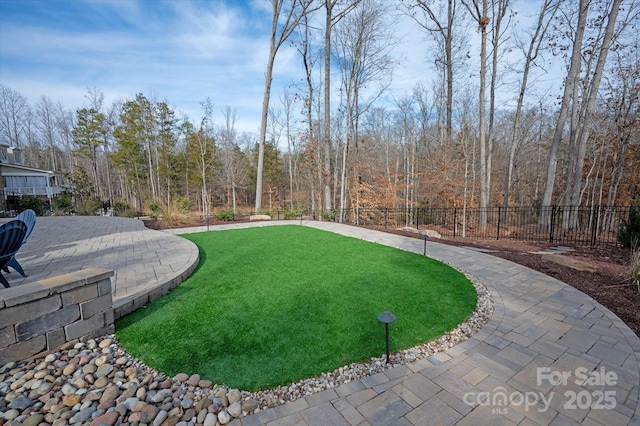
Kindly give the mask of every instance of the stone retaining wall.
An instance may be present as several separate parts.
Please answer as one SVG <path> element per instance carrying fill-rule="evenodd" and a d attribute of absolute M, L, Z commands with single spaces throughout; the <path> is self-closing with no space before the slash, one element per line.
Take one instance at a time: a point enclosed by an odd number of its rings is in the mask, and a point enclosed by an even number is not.
<path fill-rule="evenodd" d="M 114 313 L 112 303 L 112 289 L 110 277 L 114 275 L 113 271 L 99 268 L 89 268 L 78 271 L 0 290 L 0 367 L 8 362 L 26 359 L 42 352 L 55 349 L 70 341 L 82 341 L 114 332 Z"/>

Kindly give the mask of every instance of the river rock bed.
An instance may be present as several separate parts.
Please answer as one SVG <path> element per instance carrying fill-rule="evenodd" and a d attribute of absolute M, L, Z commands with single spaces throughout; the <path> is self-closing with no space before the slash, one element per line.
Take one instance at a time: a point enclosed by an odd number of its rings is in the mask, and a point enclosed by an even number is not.
<path fill-rule="evenodd" d="M 196 374 L 181 373 L 172 378 L 150 368 L 123 350 L 113 335 L 81 342 L 65 344 L 59 351 L 18 363 L 9 363 L 0 368 L 0 426 L 75 425 L 146 425 L 161 426 L 224 425 L 235 419 L 353 381 L 430 356 L 448 349 L 472 336 L 489 320 L 493 311 L 493 302 L 489 291 L 473 277 L 469 277 L 478 292 L 477 307 L 471 316 L 457 328 L 435 340 L 391 354 L 388 365 L 384 355 L 364 363 L 352 364 L 322 375 L 270 390 L 252 393 L 212 383 Z"/>

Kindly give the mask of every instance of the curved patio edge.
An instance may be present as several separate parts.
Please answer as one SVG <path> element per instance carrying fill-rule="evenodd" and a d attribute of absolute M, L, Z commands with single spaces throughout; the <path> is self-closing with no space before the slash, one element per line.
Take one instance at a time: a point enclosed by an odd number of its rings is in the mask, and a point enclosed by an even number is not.
<path fill-rule="evenodd" d="M 183 252 L 184 262 L 177 265 L 171 265 L 171 269 L 173 273 L 168 273 L 155 284 L 145 285 L 139 289 L 133 287 L 133 292 L 119 297 L 117 285 L 113 300 L 114 318 L 118 319 L 144 306 L 169 292 L 190 277 L 197 267 L 199 263 L 199 252 L 197 246 L 193 243 L 180 237 L 172 236 L 165 236 L 176 250 L 183 250 L 187 253 Z"/>
<path fill-rule="evenodd" d="M 6 274 L 12 287 L 92 267 L 97 267 L 115 271 L 112 281 L 112 297 L 115 319 L 129 313 L 174 288 L 190 276 L 199 263 L 198 247 L 188 240 L 159 231 L 146 228 L 143 222 L 137 219 L 118 217 L 81 216 L 57 216 L 53 217 L 39 217 L 29 241 L 19 252 L 18 257 L 28 276 L 23 277 L 16 273 Z"/>

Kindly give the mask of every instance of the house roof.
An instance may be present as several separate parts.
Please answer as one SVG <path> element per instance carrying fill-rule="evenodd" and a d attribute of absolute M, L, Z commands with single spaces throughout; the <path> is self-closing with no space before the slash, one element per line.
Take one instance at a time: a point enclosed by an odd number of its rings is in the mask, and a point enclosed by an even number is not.
<path fill-rule="evenodd" d="M 3 176 L 21 175 L 25 175 L 38 176 L 36 175 L 45 176 L 50 176 L 55 175 L 53 171 L 29 167 L 13 164 L 0 163 L 0 169 Z"/>

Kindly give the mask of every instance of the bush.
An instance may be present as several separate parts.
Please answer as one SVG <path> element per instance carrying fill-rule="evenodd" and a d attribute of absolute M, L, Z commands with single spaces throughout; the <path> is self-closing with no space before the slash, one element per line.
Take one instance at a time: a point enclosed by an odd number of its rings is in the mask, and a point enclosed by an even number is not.
<path fill-rule="evenodd" d="M 160 219 L 162 216 L 163 208 L 161 204 L 156 199 L 148 203 L 148 208 L 150 212 L 150 217 L 155 220 Z"/>
<path fill-rule="evenodd" d="M 170 225 L 174 225 L 182 223 L 189 223 L 189 212 L 191 205 L 187 198 L 180 196 L 172 201 L 171 205 L 166 205 L 168 204 L 158 202 L 162 219 L 163 221 Z M 150 206 L 151 209 L 153 214 L 154 207 Z"/>
<path fill-rule="evenodd" d="M 636 250 L 632 255 L 631 260 L 631 264 L 629 274 L 629 280 L 631 281 L 631 285 L 635 285 L 640 293 L 640 250 Z"/>
<path fill-rule="evenodd" d="M 235 212 L 232 210 L 220 210 L 222 211 L 218 211 L 215 215 L 216 220 L 221 221 L 231 221 L 235 220 Z"/>
<path fill-rule="evenodd" d="M 324 210 L 320 212 L 320 216 L 322 221 L 335 221 L 337 214 L 336 210 L 326 211 L 328 210 Z"/>
<path fill-rule="evenodd" d="M 618 233 L 618 240 L 623 247 L 635 249 L 639 247 L 640 243 L 640 205 L 633 205 L 630 210 L 628 220 L 621 220 L 620 229 Z"/>
<path fill-rule="evenodd" d="M 93 196 L 89 197 L 80 197 L 76 196 L 75 201 L 74 209 L 76 214 L 86 216 L 90 215 L 94 215 L 102 209 L 102 204 L 98 197 Z"/>
<path fill-rule="evenodd" d="M 73 210 L 73 201 L 71 192 L 65 190 L 56 196 L 53 200 L 53 211 L 55 215 L 70 215 Z"/>
<path fill-rule="evenodd" d="M 116 200 L 113 204 L 112 209 L 113 207 L 113 212 L 114 216 L 125 217 L 134 217 L 133 211 L 130 205 L 123 200 Z"/>
<path fill-rule="evenodd" d="M 284 212 L 284 216 L 285 220 L 297 219 L 300 218 L 300 217 L 303 212 L 303 210 L 299 208 L 293 208 L 295 209 L 287 210 Z"/>
<path fill-rule="evenodd" d="M 188 213 L 191 209 L 192 208 L 192 204 L 191 200 L 187 197 L 183 196 L 179 196 L 175 199 L 174 204 L 175 206 L 178 211 L 184 214 Z"/>
<path fill-rule="evenodd" d="M 48 214 L 48 204 L 44 198 L 39 196 L 31 195 L 24 195 L 19 198 L 18 203 L 18 210 L 23 211 L 29 209 L 33 210 L 37 216 L 42 216 Z"/>

